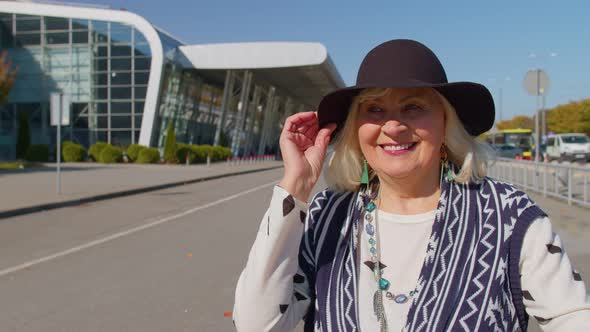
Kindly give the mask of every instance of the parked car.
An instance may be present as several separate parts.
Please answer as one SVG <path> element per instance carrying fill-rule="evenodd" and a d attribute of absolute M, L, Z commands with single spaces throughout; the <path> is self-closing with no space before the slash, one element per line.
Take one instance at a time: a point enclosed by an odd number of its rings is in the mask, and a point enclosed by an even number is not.
<path fill-rule="evenodd" d="M 492 146 L 495 150 L 498 157 L 506 158 L 510 158 L 514 159 L 518 157 L 522 157 L 523 153 L 523 150 L 517 147 L 511 145 L 505 144 L 498 144 Z"/>
<path fill-rule="evenodd" d="M 567 134 L 558 134 L 551 136 L 547 139 L 547 150 L 546 152 L 549 160 L 557 160 L 561 161 L 568 160 L 574 161 L 578 160 L 583 161 L 590 161 L 590 140 L 586 134 L 578 133 L 569 133 Z"/>

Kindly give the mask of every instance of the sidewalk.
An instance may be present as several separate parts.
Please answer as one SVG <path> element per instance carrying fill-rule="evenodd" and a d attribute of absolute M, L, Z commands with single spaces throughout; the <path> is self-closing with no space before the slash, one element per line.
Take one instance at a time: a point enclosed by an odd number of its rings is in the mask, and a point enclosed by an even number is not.
<path fill-rule="evenodd" d="M 223 162 L 211 164 L 210 168 L 205 165 L 160 165 L 114 164 L 110 165 L 90 163 L 72 163 L 62 164 L 61 195 L 56 194 L 56 164 L 44 164 L 46 166 L 14 171 L 0 171 L 0 219 L 44 210 L 81 204 L 87 202 L 135 194 L 198 181 L 282 167 L 282 161 L 267 161 L 236 165 Z"/>

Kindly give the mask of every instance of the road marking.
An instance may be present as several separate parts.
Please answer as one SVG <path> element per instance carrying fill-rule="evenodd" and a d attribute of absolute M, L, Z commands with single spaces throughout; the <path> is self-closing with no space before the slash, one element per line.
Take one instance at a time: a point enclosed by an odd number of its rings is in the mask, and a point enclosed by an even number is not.
<path fill-rule="evenodd" d="M 29 268 L 35 265 L 59 258 L 68 255 L 126 236 L 150 228 L 163 224 L 190 214 L 231 200 L 270 186 L 273 186 L 280 181 L 276 180 L 238 193 L 201 206 L 196 207 L 174 215 L 157 220 L 153 222 L 124 231 L 96 240 L 87 243 L 79 246 L 37 259 L 6 269 L 0 270 L 0 277 Z"/>

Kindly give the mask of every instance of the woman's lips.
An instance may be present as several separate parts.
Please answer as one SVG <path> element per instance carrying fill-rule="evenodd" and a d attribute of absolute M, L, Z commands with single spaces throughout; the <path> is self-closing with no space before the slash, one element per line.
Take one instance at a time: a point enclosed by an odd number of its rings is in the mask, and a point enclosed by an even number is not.
<path fill-rule="evenodd" d="M 402 155 L 411 151 L 415 149 L 415 148 L 418 143 L 417 142 L 413 142 L 413 143 L 404 144 L 392 145 L 379 145 L 385 153 L 389 154 L 390 155 L 397 156 Z"/>

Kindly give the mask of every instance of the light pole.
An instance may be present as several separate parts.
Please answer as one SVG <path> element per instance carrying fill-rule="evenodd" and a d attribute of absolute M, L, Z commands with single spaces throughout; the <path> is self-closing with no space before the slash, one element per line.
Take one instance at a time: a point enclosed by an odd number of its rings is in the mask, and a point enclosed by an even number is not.
<path fill-rule="evenodd" d="M 541 105 L 540 110 L 537 104 L 538 113 L 536 114 L 536 118 L 540 118 L 540 131 L 536 133 L 538 140 L 537 144 L 540 145 L 542 142 L 544 137 L 546 137 L 546 96 L 547 92 L 545 87 L 538 87 L 540 91 L 537 92 L 541 97 Z M 550 51 L 552 52 L 540 54 L 541 56 L 534 52 L 529 52 L 528 58 L 533 60 L 534 65 L 532 70 L 542 70 L 542 68 L 546 68 L 548 63 L 547 59 L 554 58 L 558 56 L 558 52 Z"/>
<path fill-rule="evenodd" d="M 503 103 L 503 86 L 504 82 L 508 82 L 511 81 L 511 77 L 507 76 L 502 79 L 503 80 L 498 80 L 495 78 L 490 78 L 489 81 L 493 83 L 498 83 L 498 118 L 499 118 L 495 123 L 494 130 L 494 134 L 499 131 L 497 124 L 502 121 Z M 494 135 L 492 144 L 495 145 L 496 143 L 496 135 Z"/>

